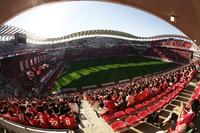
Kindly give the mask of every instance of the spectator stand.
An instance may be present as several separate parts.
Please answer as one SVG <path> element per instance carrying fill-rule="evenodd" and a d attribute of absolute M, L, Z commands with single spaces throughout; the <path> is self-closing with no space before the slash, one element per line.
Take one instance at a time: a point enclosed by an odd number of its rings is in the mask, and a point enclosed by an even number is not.
<path fill-rule="evenodd" d="M 21 88 L 18 84 L 13 81 L 8 79 L 1 75 L 0 76 L 0 87 L 1 91 L 10 92 L 12 97 L 13 96 L 15 95 L 16 96 L 20 95 L 18 96 L 27 96 L 31 93 Z M 0 96 L 4 96 L 2 94 L 4 93 L 1 93 Z"/>
<path fill-rule="evenodd" d="M 135 108 L 135 112 L 139 112 L 138 116 L 134 116 L 134 115 L 130 118 L 125 119 L 125 120 L 120 116 L 124 116 L 124 112 L 122 111 L 117 112 L 113 114 L 108 115 L 105 117 L 103 117 L 105 121 L 109 123 L 115 132 L 116 131 L 120 131 L 124 129 L 127 129 L 127 127 L 134 125 L 134 129 L 137 133 L 138 132 L 140 131 L 136 131 L 144 129 L 147 131 L 149 131 L 145 129 L 149 129 L 156 131 L 160 129 L 159 128 L 152 125 L 148 126 L 144 123 L 147 123 L 143 121 L 149 114 L 155 111 L 162 109 L 167 112 L 169 113 L 171 111 L 166 111 L 164 108 L 168 105 L 172 106 L 171 110 L 172 108 L 176 106 L 180 106 L 180 101 L 184 102 L 184 103 L 189 99 L 185 99 L 179 96 L 178 95 L 183 92 L 183 93 L 192 94 L 192 90 L 191 90 L 187 88 L 184 91 L 185 86 L 187 84 L 190 82 L 193 76 L 193 72 L 189 77 L 186 83 L 179 83 L 174 84 L 172 88 L 174 88 L 177 86 L 178 88 L 174 90 L 174 89 L 161 93 L 162 94 L 158 95 L 154 98 L 153 98 L 146 104 L 144 103 L 140 105 L 142 106 L 136 105 Z M 153 103 L 157 106 L 149 106 L 148 104 L 152 105 L 151 104 Z M 132 128 L 128 128 L 128 131 L 129 130 L 133 130 Z M 146 107 L 149 107 L 148 110 L 145 110 Z M 163 117 L 165 116 L 161 117 L 161 118 L 165 118 L 167 116 Z M 137 127 L 137 123 L 139 122 L 138 126 Z M 173 90 L 173 94 L 171 91 Z M 146 128 L 146 126 L 148 127 L 150 128 Z M 125 116 L 127 112 L 128 113 L 127 111 L 125 114 Z M 184 86 L 184 87 L 180 87 L 183 86 Z"/>
<path fill-rule="evenodd" d="M 193 93 L 190 88 L 186 89 L 184 89 L 185 85 L 186 85 L 184 81 L 184 87 L 180 89 L 180 88 L 173 89 L 173 93 L 172 94 L 171 89 L 168 89 L 155 97 L 154 99 L 154 97 L 148 101 L 150 102 L 145 105 L 144 106 L 145 102 L 141 104 L 141 103 L 135 106 L 135 109 L 137 109 L 137 112 L 135 113 L 138 113 L 137 117 L 133 117 L 135 116 L 131 114 L 132 117 L 128 119 L 126 117 L 124 121 L 124 113 L 126 116 L 127 110 L 126 113 L 124 111 L 120 111 L 113 113 L 113 114 L 116 119 L 117 116 L 117 119 L 111 123 L 111 127 L 115 130 L 113 131 L 121 131 L 125 129 L 129 129 L 127 130 L 133 129 L 128 127 L 132 126 L 137 129 L 136 130 L 143 126 L 140 125 L 146 123 L 143 121 L 151 112 L 162 109 L 166 105 L 170 102 L 170 104 L 173 104 L 178 106 L 180 104 L 178 103 L 180 100 L 184 101 L 178 97 L 175 97 L 179 94 L 183 92 L 188 95 Z M 113 132 L 110 127 L 105 124 L 105 122 L 103 123 L 101 118 L 99 119 L 96 114 L 95 111 L 92 110 L 90 106 L 86 101 L 85 105 L 83 100 L 81 107 L 81 112 L 80 117 L 82 122 L 82 126 L 81 127 L 83 131 L 89 132 L 89 131 L 93 132 L 95 131 L 96 132 L 104 130 L 106 130 L 105 132 L 110 131 L 108 132 Z M 193 75 L 187 75 L 188 77 L 187 83 L 191 80 Z M 151 103 L 150 104 L 154 103 L 156 106 L 157 107 L 153 107 L 147 104 Z M 47 129 L 37 129 L 36 127 L 36 130 L 39 130 L 38 133 L 41 132 Z M 177 83 L 172 86 L 178 85 L 182 86 L 182 84 Z M 143 122 L 137 126 L 138 121 Z M 75 97 L 70 93 L 68 94 L 72 97 Z M 15 126 L 19 126 L 21 124 L 18 124 Z M 146 110 L 146 107 L 150 107 L 148 108 Z M 52 132 L 56 130 L 51 130 Z M 173 101 L 170 100 L 174 99 L 173 100 Z M 8 129 L 13 129 L 11 128 L 10 128 Z M 170 99 L 167 98 L 169 97 Z M 156 99 L 158 100 L 153 100 Z M 101 128 L 104 127 L 106 128 Z"/>

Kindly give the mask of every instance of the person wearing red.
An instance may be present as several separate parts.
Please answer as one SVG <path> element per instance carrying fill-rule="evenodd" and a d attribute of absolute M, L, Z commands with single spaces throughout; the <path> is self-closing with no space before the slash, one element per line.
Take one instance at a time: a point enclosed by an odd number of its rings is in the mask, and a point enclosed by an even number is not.
<path fill-rule="evenodd" d="M 140 103 L 141 97 L 140 96 L 140 92 L 136 92 L 138 93 L 134 94 L 134 98 L 135 102 L 133 103 L 137 104 Z"/>
<path fill-rule="evenodd" d="M 73 129 L 77 128 L 77 123 L 75 117 L 72 115 L 68 116 L 66 115 L 62 115 L 59 117 L 61 122 L 65 128 L 69 129 Z"/>
<path fill-rule="evenodd" d="M 167 89 L 168 85 L 168 84 L 167 80 L 164 80 L 164 81 L 161 88 L 163 89 L 161 90 L 163 90 Z"/>
<path fill-rule="evenodd" d="M 37 114 L 39 119 L 40 125 L 42 128 L 50 128 L 50 125 L 48 123 L 47 118 L 42 112 L 38 112 L 38 114 Z"/>
<path fill-rule="evenodd" d="M 182 115 L 182 117 L 177 121 L 177 125 L 182 125 L 180 124 L 186 123 L 188 126 L 190 124 L 195 116 L 195 113 L 191 111 L 188 112 Z"/>
<path fill-rule="evenodd" d="M 58 116 L 50 116 L 52 117 L 48 118 L 48 122 L 49 122 L 52 128 L 56 128 L 57 129 L 62 128 L 62 124 L 61 126 L 59 118 Z"/>
<path fill-rule="evenodd" d="M 29 123 L 23 113 L 21 113 L 18 115 L 20 123 L 27 126 L 29 125 Z"/>
<path fill-rule="evenodd" d="M 116 107 L 115 104 L 116 103 L 112 100 L 110 95 L 107 96 L 107 102 L 106 100 L 105 107 L 107 107 L 109 111 L 110 112 L 114 112 Z"/>
<path fill-rule="evenodd" d="M 19 117 L 15 115 L 12 115 L 11 117 L 11 121 L 13 121 L 19 123 L 20 121 Z"/>
<path fill-rule="evenodd" d="M 31 113 L 27 113 L 26 115 L 27 117 L 26 118 L 28 121 L 30 126 L 39 127 L 40 127 L 39 122 L 35 117 L 33 117 Z"/>
<path fill-rule="evenodd" d="M 19 122 L 19 118 L 18 117 L 14 112 L 10 110 L 11 111 L 9 111 L 3 116 L 7 119 L 15 122 Z"/>
<path fill-rule="evenodd" d="M 146 100 L 150 98 L 151 96 L 151 92 L 150 94 L 149 88 L 146 87 L 143 92 L 143 99 Z"/>
<path fill-rule="evenodd" d="M 140 103 L 144 101 L 145 97 L 145 93 L 146 92 L 142 91 L 139 93 Z"/>
<path fill-rule="evenodd" d="M 11 120 L 11 115 L 9 110 L 8 113 L 7 111 L 4 115 L 4 118 L 8 119 L 6 120 Z"/>
<path fill-rule="evenodd" d="M 51 110 L 48 110 L 48 112 L 49 116 L 48 121 L 52 128 L 56 128 L 57 129 L 62 128 L 62 125 L 61 125 L 59 117 L 57 115 L 53 114 Z"/>
<path fill-rule="evenodd" d="M 44 111 L 44 114 L 47 119 L 50 117 L 47 111 Z"/>
<path fill-rule="evenodd" d="M 28 120 L 30 125 L 36 127 L 40 127 L 38 120 L 34 118 Z"/>

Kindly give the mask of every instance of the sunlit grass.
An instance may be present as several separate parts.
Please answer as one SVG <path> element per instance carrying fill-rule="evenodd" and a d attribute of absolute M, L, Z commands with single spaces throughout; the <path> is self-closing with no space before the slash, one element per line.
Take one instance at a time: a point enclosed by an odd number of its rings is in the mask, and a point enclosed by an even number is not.
<path fill-rule="evenodd" d="M 75 62 L 71 64 L 70 63 L 70 68 L 66 69 L 61 75 L 55 84 L 54 87 L 55 90 L 58 91 L 63 88 L 79 87 L 89 85 L 105 83 L 105 82 L 118 81 L 123 79 L 132 78 L 136 76 L 140 76 L 146 74 L 153 73 L 151 72 L 156 72 L 174 67 L 176 66 L 175 64 L 161 61 L 157 60 L 149 59 L 142 57 L 126 57 L 128 58 L 114 59 L 98 59 L 93 61 L 89 60 Z"/>

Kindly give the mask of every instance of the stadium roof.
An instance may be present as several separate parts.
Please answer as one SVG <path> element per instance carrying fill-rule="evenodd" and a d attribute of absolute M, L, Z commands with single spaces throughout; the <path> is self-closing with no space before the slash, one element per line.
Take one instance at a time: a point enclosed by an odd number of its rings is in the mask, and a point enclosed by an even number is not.
<path fill-rule="evenodd" d="M 188 42 L 190 42 L 196 46 L 196 44 L 192 42 L 192 40 L 188 37 L 180 35 L 168 34 L 154 36 L 146 37 L 141 37 L 137 36 L 124 32 L 112 30 L 107 30 L 101 29 L 82 31 L 78 32 L 63 36 L 54 38 L 45 38 L 34 34 L 23 29 L 12 26 L 6 25 L 2 25 L 4 26 L 0 26 L 0 40 L 7 41 L 14 39 L 16 33 L 26 34 L 27 38 L 27 42 L 34 44 L 53 44 L 65 42 L 80 39 L 94 37 L 108 37 L 121 39 L 139 41 L 151 41 L 156 40 L 173 38 L 175 39 L 184 40 Z"/>
<path fill-rule="evenodd" d="M 196 40 L 198 45 L 200 43 L 200 1 L 198 0 L 161 0 L 157 1 L 153 0 L 103 0 L 105 1 L 118 3 L 127 5 L 135 7 L 142 9 L 159 17 L 165 20 L 178 28 L 191 38 L 192 40 Z M 13 0 L 2 0 L 4 1 L 0 1 L 0 23 L 1 25 L 13 17 L 22 12 L 30 8 L 43 4 L 58 1 L 62 1 L 60 0 Z M 174 22 L 171 22 L 170 19 L 172 17 L 175 19 Z M 71 1 L 76 1 L 74 0 L 68 0 Z"/>

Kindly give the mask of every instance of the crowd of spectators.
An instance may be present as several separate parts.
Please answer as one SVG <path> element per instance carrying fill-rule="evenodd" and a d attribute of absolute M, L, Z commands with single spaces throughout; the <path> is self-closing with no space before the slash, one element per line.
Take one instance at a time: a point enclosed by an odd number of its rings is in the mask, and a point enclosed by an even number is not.
<path fill-rule="evenodd" d="M 80 107 L 81 101 L 80 93 L 76 92 L 77 93 L 51 95 L 47 96 L 46 96 L 40 99 L 36 98 L 29 98 L 11 97 L 0 99 L 0 117 L 28 126 L 38 127 L 43 128 L 50 128 L 63 129 L 61 128 L 70 129 L 77 129 L 80 121 L 79 122 L 78 116 L 80 111 Z"/>
<path fill-rule="evenodd" d="M 108 113 L 112 113 L 118 110 L 123 109 L 128 107 L 132 107 L 137 104 L 142 102 L 155 96 L 162 92 L 170 86 L 171 86 L 175 83 L 180 82 L 184 82 L 190 79 L 191 73 L 195 73 L 195 65 L 191 64 L 180 69 L 162 74 L 159 74 L 151 77 L 138 79 L 139 80 L 135 80 L 130 83 L 125 83 L 98 89 L 94 90 L 93 91 L 89 90 L 84 93 L 84 98 L 87 99 L 93 108 L 98 113 L 102 115 Z"/>
<path fill-rule="evenodd" d="M 143 55 L 151 57 L 155 57 L 161 59 L 163 59 L 179 63 L 188 63 L 192 57 L 192 52 L 188 50 L 184 49 L 174 48 L 158 46 L 159 45 L 151 45 L 151 47 L 143 47 L 143 48 L 136 46 L 134 47 L 130 45 L 118 45 L 111 47 L 91 48 L 85 48 L 67 49 L 66 51 L 65 58 L 68 62 L 83 59 L 94 59 L 99 58 L 118 57 L 131 56 L 135 55 L 138 56 Z"/>
<path fill-rule="evenodd" d="M 172 61 L 178 63 L 188 63 L 192 57 L 192 52 L 185 50 L 178 49 L 158 47 L 154 47 L 146 49 L 146 52 L 145 50 L 144 55 L 154 57 L 156 57 L 160 59 L 166 59 L 170 61 Z"/>
<path fill-rule="evenodd" d="M 163 92 L 168 88 L 178 82 L 180 83 L 184 83 L 185 85 L 189 82 L 196 71 L 195 65 L 200 63 L 198 62 L 174 71 L 159 75 L 147 78 L 143 78 L 138 80 L 134 80 L 133 82 L 129 83 L 120 84 L 116 86 L 112 86 L 98 89 L 94 91 L 86 91 L 83 98 L 87 99 L 93 108 L 98 114 L 102 116 L 107 114 L 114 113 L 118 111 L 123 110 L 129 107 L 133 107 L 138 104 L 144 102 L 144 101 L 156 96 Z M 195 129 L 192 122 L 198 112 L 200 98 L 199 97 L 191 102 L 187 106 L 183 106 L 183 103 L 181 103 L 181 107 L 175 107 L 168 117 L 161 123 L 161 127 L 165 125 L 169 122 L 171 123 L 170 129 L 162 132 L 179 133 L 184 133 L 187 131 L 195 131 Z"/>
<path fill-rule="evenodd" d="M 50 70 L 50 65 L 45 63 L 43 64 L 42 64 L 36 67 L 32 67 L 32 69 L 26 72 L 25 72 L 28 79 L 31 80 L 36 79 L 34 80 L 39 79 L 41 78 L 39 77 L 43 77 L 48 70 L 49 68 Z"/>
<path fill-rule="evenodd" d="M 194 63 L 173 71 L 157 75 L 150 77 L 136 79 L 131 82 L 125 83 L 120 83 L 116 85 L 109 86 L 102 88 L 91 89 L 82 91 L 73 92 L 69 92 L 62 94 L 51 95 L 45 96 L 39 99 L 37 98 L 32 98 L 13 97 L 9 97 L 0 99 L 0 117 L 25 125 L 30 126 L 44 128 L 61 128 L 74 129 L 78 128 L 80 121 L 78 118 L 80 111 L 80 105 L 82 99 L 87 99 L 93 108 L 98 114 L 102 115 L 108 113 L 112 113 L 118 110 L 125 109 L 123 108 L 131 107 L 148 99 L 159 94 L 170 86 L 177 82 L 183 82 L 187 81 L 191 78 L 191 74 L 195 72 L 195 65 Z"/>
<path fill-rule="evenodd" d="M 168 39 L 166 40 L 162 40 L 152 41 L 151 44 L 152 46 L 165 47 L 182 48 L 183 48 L 187 49 L 192 47 L 192 44 L 191 43 L 180 40 Z"/>
<path fill-rule="evenodd" d="M 137 55 L 138 52 L 132 47 L 127 45 L 115 45 L 117 46 L 109 47 L 93 48 L 81 48 L 71 49 L 67 49 L 66 52 L 65 57 L 68 62 L 83 59 L 89 59 L 103 58 L 116 57 L 125 57 L 131 55 Z"/>

